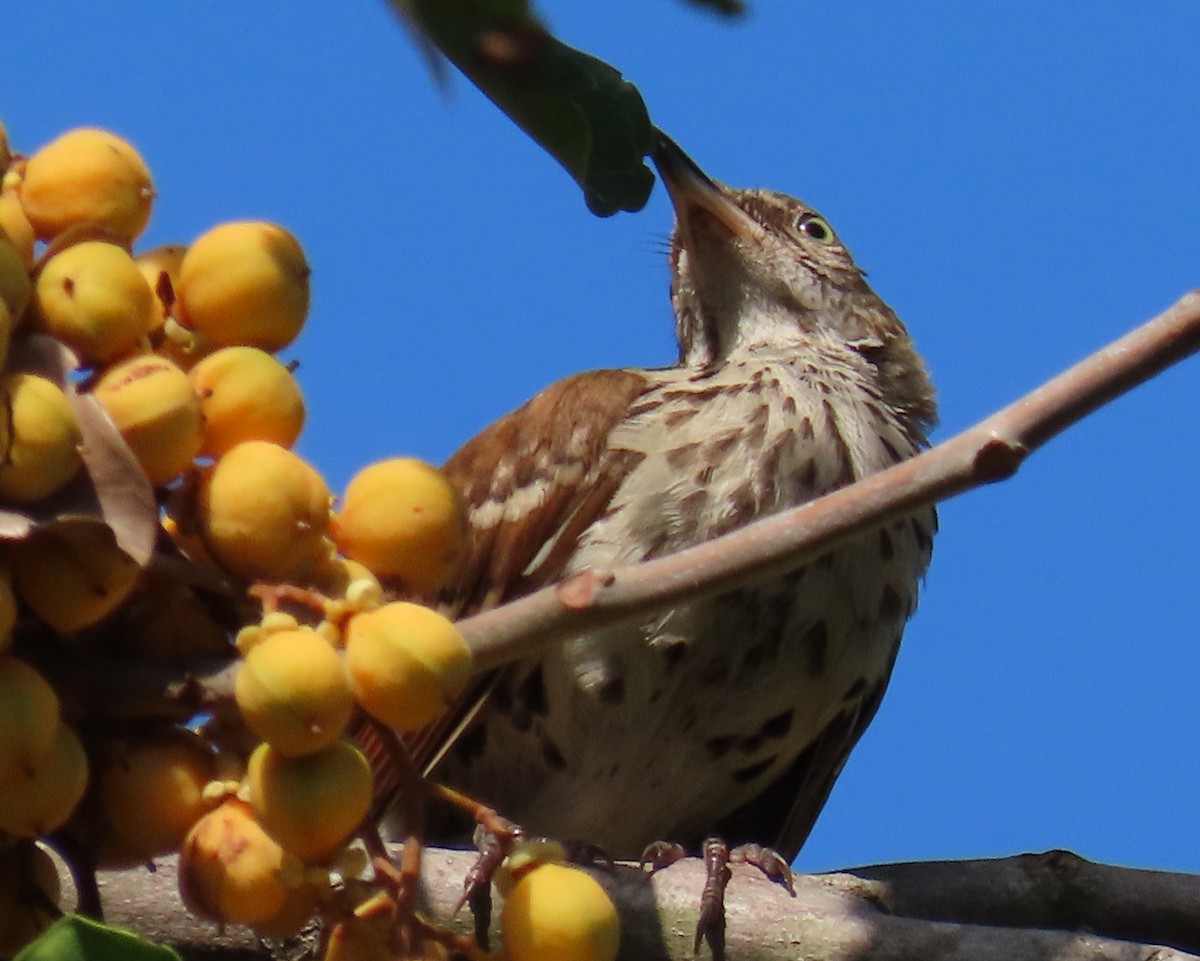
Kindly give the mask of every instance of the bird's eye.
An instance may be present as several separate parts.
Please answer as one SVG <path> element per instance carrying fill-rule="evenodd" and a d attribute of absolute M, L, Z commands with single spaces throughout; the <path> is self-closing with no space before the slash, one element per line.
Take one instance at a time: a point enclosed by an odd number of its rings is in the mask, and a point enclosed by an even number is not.
<path fill-rule="evenodd" d="M 806 215 L 800 221 L 797 226 L 806 237 L 821 243 L 833 243 L 835 238 L 833 231 L 828 222 L 819 216 L 813 215 Z"/>

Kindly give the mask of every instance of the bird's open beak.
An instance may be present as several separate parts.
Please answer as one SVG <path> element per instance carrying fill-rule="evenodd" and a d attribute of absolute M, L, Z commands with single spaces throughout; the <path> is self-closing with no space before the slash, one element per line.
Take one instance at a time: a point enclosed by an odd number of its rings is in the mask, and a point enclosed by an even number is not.
<path fill-rule="evenodd" d="M 669 193 L 681 228 L 690 235 L 697 213 L 707 216 L 730 232 L 733 236 L 752 241 L 760 238 L 762 227 L 728 197 L 681 149 L 677 144 L 660 131 L 655 130 L 655 142 L 650 155 Z"/>

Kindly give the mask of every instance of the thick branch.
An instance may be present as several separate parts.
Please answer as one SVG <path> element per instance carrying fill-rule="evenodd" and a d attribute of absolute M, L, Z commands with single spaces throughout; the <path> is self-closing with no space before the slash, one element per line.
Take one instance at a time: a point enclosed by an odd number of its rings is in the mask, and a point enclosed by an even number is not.
<path fill-rule="evenodd" d="M 759 578 L 807 563 L 844 541 L 915 509 L 1012 475 L 1031 452 L 1102 405 L 1200 349 L 1200 293 L 1193 292 L 1164 313 L 971 428 L 912 459 L 803 506 L 769 517 L 718 539 L 663 558 L 611 572 L 587 572 L 565 582 L 458 622 L 476 653 L 478 667 L 485 669 L 529 655 L 580 632 L 646 616 L 686 599 L 713 595 Z"/>
<path fill-rule="evenodd" d="M 842 874 L 797 877 L 795 900 L 751 869 L 739 864 L 727 893 L 729 951 L 737 961 L 777 961 L 799 957 L 855 959 L 861 961 L 1027 961 L 1089 959 L 1093 961 L 1195 959 L 1200 947 L 1200 878 L 1097 865 L 1059 851 L 997 860 L 883 866 Z M 692 935 L 704 873 L 700 860 L 687 858 L 650 879 L 633 869 L 595 872 L 615 898 L 622 916 L 622 959 L 669 961 L 692 959 Z M 146 937 L 181 946 L 187 959 L 218 956 L 225 961 L 267 954 L 244 929 L 230 929 L 225 935 L 188 915 L 175 894 L 174 858 L 163 858 L 156 875 L 136 870 L 105 875 L 102 888 L 110 922 L 135 928 Z M 474 855 L 433 849 L 427 853 L 423 875 L 432 912 L 444 917 L 461 893 L 461 881 Z M 466 917 L 458 917 L 459 931 L 468 931 Z M 1177 951 L 1153 946 L 1171 944 Z"/>

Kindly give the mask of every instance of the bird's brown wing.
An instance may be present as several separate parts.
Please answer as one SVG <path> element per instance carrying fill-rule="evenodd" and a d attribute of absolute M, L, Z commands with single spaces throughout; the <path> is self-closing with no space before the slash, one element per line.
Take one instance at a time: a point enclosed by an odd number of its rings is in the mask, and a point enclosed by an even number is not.
<path fill-rule="evenodd" d="M 559 578 L 579 536 L 606 509 L 613 494 L 639 456 L 607 447 L 608 436 L 650 384 L 645 373 L 623 370 L 604 370 L 575 375 L 549 387 L 521 407 L 492 424 L 453 455 L 442 468 L 467 499 L 469 538 L 464 562 L 452 586 L 441 596 L 442 605 L 453 618 L 467 616 L 549 584 Z"/>
<path fill-rule="evenodd" d="M 606 510 L 616 489 L 641 456 L 608 448 L 608 435 L 651 384 L 646 374 L 624 370 L 605 370 L 579 374 L 553 384 L 519 408 L 494 422 L 455 453 L 442 468 L 464 497 L 468 516 L 468 542 L 457 577 L 437 601 L 442 611 L 456 620 L 533 591 L 560 578 L 581 533 Z M 469 725 L 486 700 L 501 670 L 478 676 L 445 717 L 407 741 L 410 752 L 419 769 L 427 772 Z M 395 792 L 397 774 L 371 729 L 361 726 L 355 735 L 376 768 L 377 797 L 387 798 Z"/>

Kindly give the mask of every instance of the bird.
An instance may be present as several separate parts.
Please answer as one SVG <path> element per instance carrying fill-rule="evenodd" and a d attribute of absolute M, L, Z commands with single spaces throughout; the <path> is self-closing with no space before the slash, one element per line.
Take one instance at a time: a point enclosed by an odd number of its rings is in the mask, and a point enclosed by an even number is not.
<path fill-rule="evenodd" d="M 768 190 L 734 189 L 710 178 L 668 137 L 656 129 L 650 155 L 673 205 L 676 222 L 669 242 L 670 290 L 679 354 L 669 367 L 592 370 L 556 382 L 467 442 L 442 468 L 464 497 L 470 532 L 461 569 L 437 602 L 451 616 L 466 617 L 579 573 L 624 568 L 711 540 L 762 517 L 809 501 L 917 454 L 937 421 L 935 394 L 923 362 L 903 324 L 872 288 L 827 220 L 799 200 Z M 456 738 L 438 762 L 437 778 L 491 806 L 532 834 L 591 842 L 615 858 L 636 858 L 652 843 L 665 838 L 695 847 L 713 833 L 731 842 L 769 844 L 790 862 L 800 850 L 850 753 L 878 709 L 930 558 L 937 521 L 934 507 L 922 507 L 789 570 L 711 597 L 682 603 L 637 623 L 597 629 L 480 679 Z"/>

